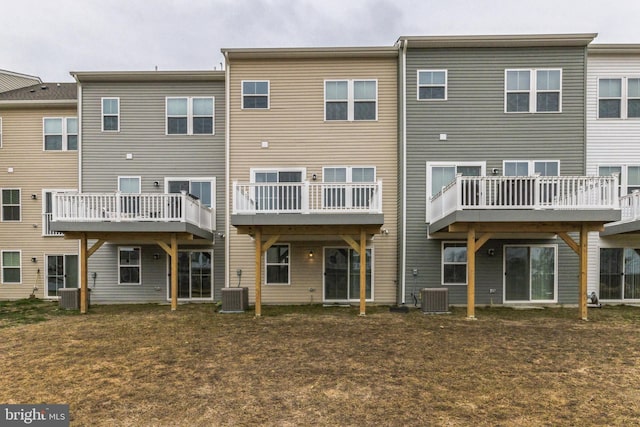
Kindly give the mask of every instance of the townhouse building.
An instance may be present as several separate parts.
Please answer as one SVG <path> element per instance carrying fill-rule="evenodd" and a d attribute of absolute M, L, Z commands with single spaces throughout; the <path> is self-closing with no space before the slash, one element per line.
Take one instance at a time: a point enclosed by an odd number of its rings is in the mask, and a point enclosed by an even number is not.
<path fill-rule="evenodd" d="M 400 50 L 402 108 L 400 146 L 401 208 L 400 283 L 402 302 L 412 302 L 420 287 L 448 288 L 450 303 L 467 305 L 468 317 L 474 317 L 474 304 L 579 304 L 581 317 L 587 318 L 587 232 L 603 230 L 603 224 L 620 219 L 614 177 L 585 176 L 586 135 L 585 92 L 587 47 L 596 34 L 570 34 L 564 35 L 401 37 L 398 42 Z"/>
<path fill-rule="evenodd" d="M 78 192 L 57 192 L 53 198 L 53 227 L 67 238 L 80 240 L 81 311 L 86 311 L 89 289 L 92 301 L 100 303 L 170 302 L 174 311 L 179 301 L 214 301 L 224 285 L 225 250 L 223 245 L 225 224 L 225 77 L 223 71 L 156 71 L 152 72 L 72 72 L 78 86 L 80 166 Z"/>
<path fill-rule="evenodd" d="M 228 274 L 231 286 L 247 286 L 258 316 L 262 303 L 277 304 L 321 303 L 328 304 L 359 304 L 361 314 L 365 313 L 367 303 L 392 304 L 397 298 L 397 78 L 397 49 L 393 47 L 350 48 L 223 49 L 226 61 L 227 82 L 229 215 L 227 229 Z"/>
<path fill-rule="evenodd" d="M 52 196 L 53 192 L 77 189 L 78 154 L 77 143 L 78 135 L 76 85 L 69 83 L 43 83 L 39 78 L 1 71 L 0 76 L 0 144 L 0 275 L 0 299 L 17 299 L 31 297 L 58 299 L 60 289 L 78 287 L 78 242 L 65 240 L 62 235 L 51 228 Z"/>
<path fill-rule="evenodd" d="M 625 303 L 640 302 L 640 224 L 640 94 L 640 45 L 628 44 L 594 44 L 589 47 L 587 81 L 587 148 L 586 165 L 588 174 L 599 175 L 618 175 L 617 193 L 620 197 L 622 216 L 620 221 L 607 224 L 603 232 L 590 234 L 589 257 L 590 261 L 589 292 L 594 292 L 603 303 Z"/>

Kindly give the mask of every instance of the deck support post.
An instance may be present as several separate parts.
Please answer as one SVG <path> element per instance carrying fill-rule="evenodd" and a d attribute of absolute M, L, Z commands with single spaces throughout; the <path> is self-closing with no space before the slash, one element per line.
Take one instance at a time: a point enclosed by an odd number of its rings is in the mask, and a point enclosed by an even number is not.
<path fill-rule="evenodd" d="M 80 313 L 86 314 L 88 307 L 88 258 L 87 241 L 87 237 L 86 233 L 81 233 L 80 240 L 80 275 L 81 279 L 80 300 Z"/>
<path fill-rule="evenodd" d="M 261 314 L 261 289 L 262 267 L 262 235 L 261 228 L 257 227 L 255 231 L 254 237 L 255 241 L 255 284 L 255 316 L 260 318 Z"/>
<path fill-rule="evenodd" d="M 586 224 L 582 224 L 580 230 L 579 253 L 579 298 L 580 318 L 585 321 L 588 320 L 587 299 L 587 275 L 588 253 L 588 232 Z"/>
<path fill-rule="evenodd" d="M 475 259 L 476 249 L 475 226 L 470 223 L 467 233 L 467 307 L 467 319 L 475 319 Z"/>
<path fill-rule="evenodd" d="M 175 233 L 172 233 L 171 238 L 171 252 L 170 256 L 171 260 L 171 311 L 175 311 L 177 309 L 178 291 L 178 248 L 177 237 Z"/>
<path fill-rule="evenodd" d="M 360 249 L 359 253 L 360 259 L 360 316 L 365 316 L 366 314 L 366 252 L 366 236 L 365 229 L 361 227 L 360 236 Z"/>

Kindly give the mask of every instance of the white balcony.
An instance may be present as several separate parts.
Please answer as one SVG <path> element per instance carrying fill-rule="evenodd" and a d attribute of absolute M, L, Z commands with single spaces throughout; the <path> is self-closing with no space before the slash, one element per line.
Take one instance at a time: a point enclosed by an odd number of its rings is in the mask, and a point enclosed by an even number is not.
<path fill-rule="evenodd" d="M 619 208 L 617 176 L 566 176 L 481 177 L 459 176 L 429 200 L 429 215 L 431 224 L 457 211 L 474 210 L 533 210 L 537 211 L 552 210 L 562 211 L 593 210 L 613 210 Z"/>
<path fill-rule="evenodd" d="M 57 223 L 187 223 L 204 230 L 211 231 L 215 230 L 215 210 L 203 205 L 199 200 L 184 192 L 175 194 L 129 194 L 117 192 L 115 193 L 54 193 L 52 199 L 52 208 L 51 221 L 53 229 Z"/>
<path fill-rule="evenodd" d="M 306 181 L 294 183 L 233 183 L 233 215 L 258 214 L 382 214 L 382 182 L 360 183 L 314 183 Z"/>
<path fill-rule="evenodd" d="M 638 191 L 633 192 L 633 193 L 620 197 L 621 217 L 621 222 L 625 222 L 636 221 L 640 220 L 640 192 Z"/>

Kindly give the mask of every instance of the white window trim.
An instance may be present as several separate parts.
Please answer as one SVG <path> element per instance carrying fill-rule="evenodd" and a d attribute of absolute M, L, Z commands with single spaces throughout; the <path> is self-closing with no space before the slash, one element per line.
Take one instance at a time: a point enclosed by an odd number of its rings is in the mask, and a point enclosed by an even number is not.
<path fill-rule="evenodd" d="M 365 249 L 370 250 L 371 254 L 371 261 L 370 265 L 371 271 L 371 297 L 364 301 L 371 302 L 375 301 L 375 247 L 372 246 Z M 359 301 L 359 296 L 345 300 L 337 299 L 325 299 L 326 277 L 323 273 L 322 291 L 322 301 L 330 302 L 333 303 L 339 301 Z M 332 246 L 323 246 L 322 251 L 322 266 L 324 274 L 326 265 L 325 255 L 326 253 L 326 249 L 345 249 L 349 251 L 354 250 L 349 246 Z"/>
<path fill-rule="evenodd" d="M 254 111 L 261 111 L 270 109 L 270 99 L 271 101 L 270 92 L 270 80 L 241 80 L 241 97 L 240 104 L 241 110 Z M 267 108 L 244 108 L 244 96 L 245 98 L 244 89 L 244 82 L 251 83 L 267 83 L 267 94 L 247 94 L 247 96 L 267 96 Z"/>
<path fill-rule="evenodd" d="M 620 163 L 606 163 L 602 164 L 597 164 L 597 173 L 599 176 L 601 167 L 612 167 L 610 168 L 618 167 L 621 169 L 620 174 L 618 177 L 618 185 L 621 197 L 622 196 L 630 194 L 628 190 L 629 185 L 628 176 L 629 176 L 628 169 L 630 167 L 636 167 L 640 168 L 640 163 L 630 163 L 626 164 Z M 635 187 L 635 185 L 632 186 Z"/>
<path fill-rule="evenodd" d="M 416 76 L 416 99 L 421 102 L 440 102 L 448 100 L 448 69 L 418 69 Z M 433 73 L 438 72 L 444 72 L 445 78 L 444 85 L 439 85 L 428 84 L 420 85 L 420 72 L 431 72 Z M 420 88 L 425 87 L 440 87 L 444 86 L 444 98 L 420 98 Z"/>
<path fill-rule="evenodd" d="M 141 246 L 118 246 L 117 251 L 117 262 L 118 266 L 117 271 L 118 281 L 118 285 L 125 286 L 142 286 L 142 250 Z M 120 250 L 134 250 L 138 248 L 139 259 L 139 263 L 137 266 L 139 272 L 138 275 L 138 283 L 122 283 L 120 280 L 120 267 L 132 267 L 127 265 L 120 265 Z"/>
<path fill-rule="evenodd" d="M 509 114 L 555 114 L 562 113 L 563 95 L 563 72 L 562 68 L 514 68 L 510 69 L 505 69 L 504 74 L 504 113 Z M 527 91 L 529 94 L 529 111 L 507 111 L 507 97 L 508 93 L 517 92 L 525 92 L 522 90 L 517 90 L 509 91 L 507 88 L 507 76 L 509 71 L 527 71 L 530 73 L 529 90 Z M 559 90 L 537 90 L 537 71 L 560 71 L 560 85 Z M 559 107 L 558 111 L 537 111 L 537 93 L 554 93 L 559 92 Z"/>
<path fill-rule="evenodd" d="M 596 118 L 599 120 L 611 121 L 620 120 L 640 120 L 640 117 L 628 117 L 628 101 L 631 99 L 640 99 L 637 97 L 630 98 L 628 92 L 628 79 L 640 79 L 640 75 L 626 75 L 622 76 L 618 75 L 616 76 L 601 76 L 596 79 Z M 607 100 L 619 99 L 621 104 L 620 107 L 620 117 L 599 117 L 599 104 L 601 99 L 600 94 L 600 86 L 599 84 L 600 80 L 612 80 L 610 79 L 621 80 L 621 94 L 620 98 L 616 97 L 615 98 L 609 97 L 601 98 Z"/>
<path fill-rule="evenodd" d="M 46 280 L 48 272 L 48 256 L 59 256 L 63 257 L 64 263 L 65 275 L 66 276 L 67 267 L 66 262 L 66 257 L 70 256 L 74 256 L 78 257 L 78 266 L 77 270 L 78 284 L 78 290 L 80 286 L 80 268 L 79 255 L 76 253 L 68 253 L 45 253 L 44 256 L 45 267 L 44 274 L 45 280 Z M 48 293 L 48 286 L 45 281 L 45 284 L 43 287 L 43 298 L 50 300 L 57 300 L 61 297 L 49 296 Z M 66 286 L 67 282 L 65 277 L 65 287 L 60 289 L 77 289 L 75 288 L 67 288 Z"/>
<path fill-rule="evenodd" d="M 23 274 L 22 263 L 22 250 L 18 249 L 12 250 L 13 249 L 0 250 L 0 269 L 1 283 L 9 285 L 21 285 L 23 281 L 23 277 L 22 272 Z M 20 278 L 19 282 L 5 282 L 4 277 L 4 271 L 5 267 L 3 263 L 4 256 L 3 256 L 5 252 L 17 252 L 19 255 L 19 259 L 20 263 L 18 268 L 20 272 Z M 7 267 L 15 269 L 17 267 Z"/>
<path fill-rule="evenodd" d="M 43 117 L 43 127 L 42 125 L 43 133 L 43 140 L 42 151 L 50 153 L 70 151 L 77 151 L 77 149 L 70 150 L 68 147 L 68 137 L 73 135 L 78 136 L 78 133 L 72 134 L 68 133 L 68 127 L 67 123 L 69 119 L 76 119 L 77 122 L 77 117 L 73 116 L 67 117 Z M 60 134 L 62 138 L 62 146 L 60 150 L 46 149 L 46 135 L 59 135 L 57 134 L 47 134 L 45 130 L 45 124 L 47 120 L 61 120 L 62 124 L 62 133 Z"/>
<path fill-rule="evenodd" d="M 138 191 L 135 193 L 126 193 L 129 194 L 140 194 L 141 192 L 141 184 L 142 186 L 141 180 L 141 176 L 118 176 L 117 179 L 117 184 L 118 192 L 121 192 L 121 179 L 137 179 L 138 181 Z"/>
<path fill-rule="evenodd" d="M 325 169 L 346 169 L 346 183 L 352 183 L 352 173 L 353 169 L 373 169 L 374 173 L 374 177 L 372 182 L 376 182 L 377 175 L 377 171 L 375 166 L 367 165 L 359 165 L 349 166 L 341 165 L 333 166 L 322 166 L 322 173 L 323 175 L 322 180 L 323 184 L 325 182 Z"/>
<path fill-rule="evenodd" d="M 431 183 L 431 176 L 433 167 L 455 167 L 462 166 L 460 167 L 471 166 L 478 166 L 482 169 L 480 172 L 481 176 L 486 176 L 486 162 L 484 161 L 471 162 L 467 161 L 457 162 L 453 161 L 445 162 L 437 161 L 435 162 L 426 162 L 426 181 L 425 194 L 426 198 L 425 213 L 425 223 L 429 224 L 430 218 L 430 201 L 431 197 L 430 193 Z"/>
<path fill-rule="evenodd" d="M 121 110 L 120 101 L 120 97 L 101 97 L 101 132 L 111 132 L 115 133 L 120 132 L 120 108 Z M 104 108 L 104 100 L 117 100 L 117 105 L 118 109 L 116 114 L 117 120 L 117 129 L 113 130 L 104 130 L 104 119 L 105 115 Z M 108 117 L 114 116 L 113 114 L 109 114 Z"/>
<path fill-rule="evenodd" d="M 378 121 L 379 96 L 378 89 L 379 85 L 377 79 L 369 79 L 364 78 L 360 79 L 325 79 L 323 83 L 324 102 L 323 106 L 324 110 L 324 121 L 329 123 L 334 122 L 374 122 Z M 326 84 L 329 82 L 347 82 L 347 87 L 348 91 L 347 98 L 347 120 L 328 120 L 326 115 L 327 109 Z M 375 99 L 361 100 L 355 100 L 354 82 L 376 82 L 376 88 Z M 375 102 L 375 119 L 355 119 L 355 103 L 360 102 L 371 102 Z"/>
<path fill-rule="evenodd" d="M 535 176 L 535 163 L 556 163 L 558 170 L 558 176 L 560 176 L 561 172 L 560 168 L 561 164 L 560 160 L 546 160 L 540 159 L 536 160 L 516 159 L 510 159 L 506 160 L 503 160 L 502 165 L 502 169 L 503 177 L 506 169 L 506 163 L 528 163 L 528 176 Z"/>
<path fill-rule="evenodd" d="M 507 245 L 503 245 L 503 285 L 502 294 L 503 304 L 534 304 L 557 303 L 558 299 L 558 244 L 509 244 Z M 532 300 L 530 294 L 528 300 L 516 300 L 506 301 L 506 249 L 508 247 L 525 247 L 529 248 L 538 247 L 549 247 L 554 248 L 554 298 L 550 300 Z M 529 287 L 532 285 L 529 282 Z"/>
<path fill-rule="evenodd" d="M 306 167 L 284 167 L 280 168 L 276 167 L 269 168 L 250 168 L 250 182 L 255 184 L 255 177 L 256 173 L 282 172 L 301 172 L 301 182 L 305 182 L 307 180 L 306 175 Z"/>
<path fill-rule="evenodd" d="M 459 241 L 441 241 L 441 260 L 440 264 L 441 268 L 440 275 L 440 281 L 442 286 L 467 286 L 468 284 L 469 271 L 468 270 L 468 249 L 465 241 L 457 240 Z M 449 262 L 445 264 L 450 265 L 460 265 L 464 264 L 466 267 L 466 272 L 465 277 L 466 281 L 463 283 L 445 283 L 444 278 L 444 266 L 445 268 L 444 254 L 445 244 L 460 244 L 464 245 L 467 252 L 467 261 L 463 263 L 461 262 Z"/>
<path fill-rule="evenodd" d="M 265 252 L 264 259 L 264 278 L 263 282 L 265 286 L 291 286 L 292 267 L 291 269 L 292 260 L 291 243 L 281 243 L 279 242 L 274 244 Z M 267 267 L 270 265 L 276 265 L 281 266 L 286 265 L 288 268 L 288 283 L 269 283 L 268 280 Z M 267 258 L 267 254 L 268 250 L 276 246 L 287 246 L 288 250 L 288 263 L 285 264 L 281 263 L 268 263 Z"/>
<path fill-rule="evenodd" d="M 211 181 L 211 209 L 215 209 L 216 205 L 216 177 L 165 177 L 164 182 L 164 189 L 165 193 L 168 193 L 169 181 L 188 181 L 190 185 L 194 181 L 196 182 Z"/>
<path fill-rule="evenodd" d="M 8 222 L 15 223 L 22 222 L 23 217 L 22 202 L 22 192 L 21 188 L 12 188 L 14 187 L 8 188 L 0 188 L 0 213 L 1 219 L 0 217 L 0 222 Z M 2 190 L 18 190 L 19 194 L 19 201 L 18 205 L 20 214 L 20 220 L 4 220 L 4 205 L 5 207 L 4 201 L 2 197 Z M 5 206 L 17 206 L 14 204 L 8 204 Z"/>
<path fill-rule="evenodd" d="M 165 136 L 196 136 L 215 135 L 215 97 L 211 96 L 167 96 L 165 99 Z M 186 118 L 187 120 L 187 133 L 183 134 L 169 134 L 168 129 L 169 116 L 168 109 L 168 101 L 172 99 L 187 99 L 187 113 Z M 203 116 L 195 115 L 193 111 L 193 101 L 199 99 L 212 99 L 212 133 L 194 133 L 193 128 L 193 119 L 199 117 L 209 117 L 207 116 Z M 170 116 L 173 117 L 184 117 L 186 116 Z"/>

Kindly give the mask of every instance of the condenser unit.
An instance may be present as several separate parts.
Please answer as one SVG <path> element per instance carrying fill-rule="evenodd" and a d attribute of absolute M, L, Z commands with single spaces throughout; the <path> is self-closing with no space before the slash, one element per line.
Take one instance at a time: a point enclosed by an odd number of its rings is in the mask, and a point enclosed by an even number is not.
<path fill-rule="evenodd" d="M 59 299 L 59 307 L 63 309 L 72 310 L 80 310 L 80 289 L 76 288 L 64 288 L 62 289 L 58 289 Z"/>
<path fill-rule="evenodd" d="M 421 309 L 423 313 L 447 313 L 449 308 L 448 297 L 448 288 L 425 288 L 421 290 Z"/>
<path fill-rule="evenodd" d="M 243 312 L 248 309 L 248 288 L 244 287 L 226 287 L 221 289 L 222 300 L 220 313 L 236 313 Z"/>

